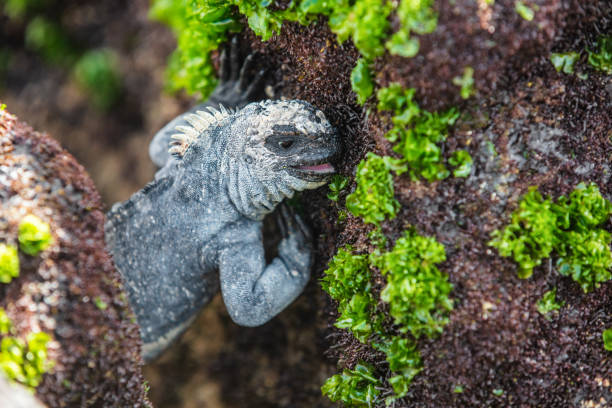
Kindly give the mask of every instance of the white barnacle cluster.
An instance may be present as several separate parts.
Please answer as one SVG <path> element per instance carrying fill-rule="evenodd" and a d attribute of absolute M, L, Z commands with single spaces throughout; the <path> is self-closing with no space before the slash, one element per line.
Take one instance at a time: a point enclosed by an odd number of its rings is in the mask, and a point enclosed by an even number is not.
<path fill-rule="evenodd" d="M 189 124 L 189 126 L 183 125 L 178 125 L 175 129 L 180 132 L 172 135 L 171 137 L 173 140 L 170 145 L 169 153 L 179 158 L 183 157 L 189 146 L 202 136 L 211 126 L 234 114 L 233 109 L 226 109 L 224 106 L 220 105 L 219 111 L 211 107 L 206 107 L 207 111 L 201 110 L 184 116 L 184 118 Z"/>

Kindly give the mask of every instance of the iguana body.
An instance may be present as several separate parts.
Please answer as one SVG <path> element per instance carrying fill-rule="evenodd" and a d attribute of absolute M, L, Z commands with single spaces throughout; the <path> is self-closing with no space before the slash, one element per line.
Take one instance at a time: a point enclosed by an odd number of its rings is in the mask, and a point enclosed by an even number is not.
<path fill-rule="evenodd" d="M 124 279 L 130 302 L 141 328 L 144 359 L 151 360 L 183 331 L 198 312 L 220 289 L 230 315 L 237 324 L 248 326 L 263 324 L 282 310 L 299 295 L 309 278 L 311 258 L 311 241 L 308 230 L 299 219 L 283 207 L 280 215 L 283 238 L 278 249 L 278 257 L 266 266 L 262 238 L 262 219 L 295 192 L 323 185 L 334 168 L 328 163 L 337 150 L 336 134 L 322 113 L 303 101 L 265 101 L 250 104 L 237 112 L 218 111 L 187 113 L 178 119 L 189 126 L 179 126 L 171 151 L 173 156 L 158 155 L 158 164 L 163 166 L 152 183 L 123 203 L 116 204 L 109 213 L 106 228 L 107 244 Z M 167 142 L 170 129 L 164 128 L 155 138 L 153 143 Z"/>

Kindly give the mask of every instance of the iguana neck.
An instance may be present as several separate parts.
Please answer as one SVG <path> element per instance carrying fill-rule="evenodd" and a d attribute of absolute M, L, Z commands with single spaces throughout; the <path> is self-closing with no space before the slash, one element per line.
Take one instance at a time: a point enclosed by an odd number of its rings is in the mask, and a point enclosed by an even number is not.
<path fill-rule="evenodd" d="M 255 221 L 260 221 L 276 207 L 281 201 L 294 195 L 294 189 L 290 188 L 288 183 L 281 175 L 274 177 L 272 182 L 262 183 L 253 173 L 247 160 L 236 151 L 242 147 L 236 143 L 225 143 L 216 133 L 216 137 L 207 150 L 203 150 L 197 155 L 189 155 L 186 160 L 178 164 L 175 175 L 175 184 L 174 193 L 178 195 L 177 199 L 190 202 L 199 201 L 204 205 L 213 200 L 223 205 L 221 201 L 228 200 L 226 204 L 234 207 L 239 215 Z M 197 161 L 191 161 L 194 157 L 198 157 Z"/>
<path fill-rule="evenodd" d="M 225 196 L 241 216 L 256 221 L 261 221 L 265 216 L 273 211 L 277 205 L 285 199 L 293 197 L 295 192 L 314 187 L 312 182 L 308 182 L 295 177 L 274 164 L 275 157 L 271 154 L 265 157 L 252 158 L 246 153 L 247 133 L 251 130 L 247 121 L 231 122 L 230 117 L 219 126 L 209 129 L 205 138 L 200 138 L 189 147 L 182 160 L 182 169 L 186 173 L 185 179 L 196 174 L 208 187 L 207 191 L 214 191 L 217 197 Z M 261 168 L 262 161 L 271 161 Z"/>
<path fill-rule="evenodd" d="M 260 181 L 252 174 L 251 169 L 248 163 L 242 160 L 234 160 L 228 159 L 222 165 L 222 173 L 229 198 L 232 203 L 241 214 L 250 219 L 260 221 L 268 214 L 272 212 L 277 205 L 286 198 L 292 198 L 294 191 L 287 184 L 280 175 L 271 182 L 265 184 Z"/>

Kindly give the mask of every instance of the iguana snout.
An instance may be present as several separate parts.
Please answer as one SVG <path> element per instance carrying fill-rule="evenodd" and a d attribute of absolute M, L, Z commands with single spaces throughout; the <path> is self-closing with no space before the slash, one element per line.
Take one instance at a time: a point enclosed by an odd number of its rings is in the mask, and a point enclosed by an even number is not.
<path fill-rule="evenodd" d="M 280 166 L 291 175 L 306 181 L 319 182 L 327 179 L 335 170 L 332 162 L 338 152 L 338 136 L 331 126 L 325 126 L 325 130 L 319 133 L 308 133 L 302 132 L 294 125 L 275 127 L 273 134 L 267 138 L 265 144 L 266 148 L 274 152 L 281 160 Z M 322 120 L 328 125 L 321 113 Z"/>

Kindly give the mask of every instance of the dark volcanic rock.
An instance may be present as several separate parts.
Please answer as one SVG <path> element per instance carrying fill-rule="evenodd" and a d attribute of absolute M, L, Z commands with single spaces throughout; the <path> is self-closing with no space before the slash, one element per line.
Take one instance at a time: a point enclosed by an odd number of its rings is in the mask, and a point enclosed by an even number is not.
<path fill-rule="evenodd" d="M 425 367 L 399 406 L 435 407 L 501 406 L 528 407 L 609 406 L 612 402 L 612 360 L 602 345 L 601 332 L 612 325 L 612 281 L 585 295 L 573 280 L 560 276 L 551 263 L 537 268 L 532 278 L 523 281 L 516 277 L 516 266 L 487 245 L 492 230 L 503 227 L 528 186 L 539 186 L 541 192 L 555 198 L 569 193 L 580 181 L 597 183 L 604 197 L 612 199 L 611 169 L 612 155 L 612 95 L 608 92 L 612 79 L 588 67 L 584 52 L 575 69 L 588 75 L 588 79 L 557 73 L 548 59 L 550 52 L 581 51 L 593 47 L 599 34 L 612 32 L 612 4 L 607 1 L 540 0 L 528 2 L 536 11 L 534 21 L 526 22 L 514 10 L 514 1 L 498 0 L 487 6 L 483 0 L 436 1 L 439 16 L 438 28 L 430 35 L 420 36 L 421 50 L 414 59 L 385 56 L 375 60 L 376 83 L 383 87 L 394 81 L 416 89 L 419 103 L 430 110 L 460 105 L 463 115 L 442 148 L 447 158 L 455 149 L 467 149 L 475 160 L 471 176 L 466 179 L 450 178 L 437 183 L 414 182 L 406 175 L 395 178 L 395 193 L 402 206 L 399 216 L 383 224 L 383 232 L 394 241 L 408 225 L 414 225 L 420 233 L 434 236 L 446 246 L 448 260 L 442 266 L 454 286 L 455 309 L 451 314 L 451 321 L 440 338 L 419 341 Z M 323 18 L 311 28 L 289 23 L 268 43 L 246 36 L 275 70 L 276 93 L 291 98 L 305 99 L 324 111 L 344 137 L 346 155 L 340 169 L 349 176 L 367 149 L 392 156 L 391 144 L 383 137 L 391 122 L 372 105 L 357 107 L 347 81 L 357 55 L 349 41 L 339 46 Z M 362 251 L 372 250 L 366 234 L 372 229 L 350 215 L 345 223 L 336 223 L 337 205 L 326 200 L 323 191 L 309 193 L 306 208 L 321 234 L 319 244 L 319 275 L 336 248 L 349 242 Z M 350 334 L 331 328 L 331 354 L 342 367 L 352 367 L 360 359 L 374 364 L 382 377 L 390 375 L 382 354 L 358 343 Z M 567 305 L 549 321 L 537 312 L 536 304 L 544 292 L 556 286 L 558 299 Z M 473 66 L 477 95 L 464 103 L 452 81 L 467 66 Z M 373 276 L 375 293 L 386 284 L 382 276 Z M 452 392 L 457 384 L 463 387 L 463 393 Z"/>
<path fill-rule="evenodd" d="M 102 206 L 99 195 L 84 169 L 50 137 L 38 133 L 6 112 L 0 110 L 0 241 L 17 245 L 17 225 L 26 214 L 34 214 L 50 224 L 55 243 L 36 257 L 20 253 L 20 276 L 9 284 L 0 284 L 0 304 L 11 318 L 18 336 L 24 337 L 31 331 L 45 331 L 53 337 L 49 345 L 49 356 L 55 363 L 50 373 L 45 374 L 36 392 L 39 399 L 50 407 L 81 406 L 122 407 L 147 405 L 141 370 L 139 334 L 121 289 L 120 280 L 104 247 Z"/>

